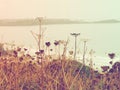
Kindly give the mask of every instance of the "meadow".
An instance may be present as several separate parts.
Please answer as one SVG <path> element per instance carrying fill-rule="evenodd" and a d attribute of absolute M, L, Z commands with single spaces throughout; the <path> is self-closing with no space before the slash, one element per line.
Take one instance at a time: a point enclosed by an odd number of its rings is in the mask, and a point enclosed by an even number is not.
<path fill-rule="evenodd" d="M 75 60 L 72 58 L 67 58 L 65 54 L 61 55 L 58 54 L 58 56 L 56 59 L 52 58 L 52 57 L 49 52 L 50 49 L 48 48 L 47 51 L 47 55 L 44 50 L 40 50 L 34 53 L 36 54 L 33 56 L 28 53 L 25 53 L 29 50 L 27 48 L 23 48 L 19 47 L 12 49 L 8 50 L 4 50 L 3 45 L 4 44 L 1 44 L 0 53 L 0 90 L 119 90 L 120 88 L 119 79 L 120 81 L 120 62 L 117 62 L 113 63 L 112 61 L 114 60 L 115 54 L 116 53 L 109 53 L 108 56 L 109 56 L 111 60 L 110 65 L 111 63 L 111 67 L 109 66 L 101 66 L 102 72 L 95 70 L 90 66 L 88 66 Z M 45 45 L 48 47 L 50 46 L 50 42 L 46 42 Z M 53 44 L 58 45 L 59 45 L 58 41 Z M 70 55 L 73 55 L 73 53 L 71 50 Z M 63 50 L 64 52 L 66 51 L 64 50 Z"/>

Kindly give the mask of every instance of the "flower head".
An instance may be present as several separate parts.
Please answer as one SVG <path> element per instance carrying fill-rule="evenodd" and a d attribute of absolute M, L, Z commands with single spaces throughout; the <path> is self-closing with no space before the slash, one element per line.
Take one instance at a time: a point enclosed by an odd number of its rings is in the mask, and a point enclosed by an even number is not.
<path fill-rule="evenodd" d="M 114 59 L 115 55 L 115 53 L 110 53 L 107 55 L 111 58 L 109 59 Z"/>
<path fill-rule="evenodd" d="M 19 60 L 22 61 L 23 59 L 23 57 L 20 57 Z"/>
<path fill-rule="evenodd" d="M 114 71 L 114 69 L 110 69 L 109 72 L 109 73 L 113 73 Z"/>
<path fill-rule="evenodd" d="M 24 51 L 27 51 L 29 49 L 24 48 Z"/>
<path fill-rule="evenodd" d="M 17 50 L 18 52 L 21 51 L 21 48 L 18 47 Z"/>
<path fill-rule="evenodd" d="M 45 43 L 47 47 L 48 47 L 52 44 L 49 42 L 47 42 Z"/>
<path fill-rule="evenodd" d="M 42 54 L 44 53 L 44 50 L 41 50 L 39 51 L 41 55 Z"/>
<path fill-rule="evenodd" d="M 103 72 L 108 71 L 109 67 L 110 66 L 101 66 L 101 67 L 103 71 Z"/>
<path fill-rule="evenodd" d="M 112 66 L 113 62 L 112 61 L 109 62 Z"/>
<path fill-rule="evenodd" d="M 55 46 L 59 45 L 59 41 L 55 41 L 54 44 Z"/>
<path fill-rule="evenodd" d="M 36 55 L 39 55 L 41 53 L 39 52 L 35 52 Z"/>
<path fill-rule="evenodd" d="M 17 57 L 18 56 L 18 52 L 14 50 L 13 53 L 15 54 L 12 56 Z"/>

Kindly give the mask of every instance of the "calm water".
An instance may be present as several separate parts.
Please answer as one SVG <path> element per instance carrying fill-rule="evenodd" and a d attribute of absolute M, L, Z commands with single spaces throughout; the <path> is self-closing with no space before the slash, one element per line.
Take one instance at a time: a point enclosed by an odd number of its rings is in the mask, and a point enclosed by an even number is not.
<path fill-rule="evenodd" d="M 120 35 L 120 24 L 72 24 L 68 25 L 54 25 L 44 26 L 41 28 L 45 29 L 45 41 L 51 41 L 53 42 L 55 40 L 67 40 L 68 36 L 70 40 L 70 41 L 69 45 L 68 50 L 74 50 L 74 38 L 69 34 L 73 32 L 80 33 L 82 34 L 78 37 L 78 49 L 81 53 L 83 48 L 83 43 L 80 39 L 87 38 L 90 40 L 87 43 L 87 49 L 88 51 L 91 49 L 95 50 L 95 55 L 97 58 L 98 59 L 97 63 L 99 66 L 99 63 L 104 64 L 104 62 L 109 62 L 104 60 L 109 59 L 107 57 L 107 53 L 111 52 L 115 52 L 117 54 L 117 58 L 119 58 L 120 56 L 120 39 L 119 41 Z M 2 27 L 4 26 L 0 27 L 0 36 L 1 42 L 7 42 L 16 41 L 14 42 L 20 45 L 31 46 L 29 47 L 35 48 L 37 47 L 36 43 L 33 37 L 30 32 L 31 30 L 37 33 L 39 29 L 39 26 L 23 26 L 23 27 L 18 26 L 12 27 L 14 26 L 6 27 Z M 103 60 L 101 60 L 102 58 Z"/>

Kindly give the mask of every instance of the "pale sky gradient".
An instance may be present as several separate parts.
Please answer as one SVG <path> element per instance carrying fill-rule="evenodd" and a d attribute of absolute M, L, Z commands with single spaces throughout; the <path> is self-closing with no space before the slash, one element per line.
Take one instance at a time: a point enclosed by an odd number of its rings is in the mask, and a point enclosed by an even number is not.
<path fill-rule="evenodd" d="M 99 19 L 120 19 L 120 14 L 119 9 L 120 11 L 120 0 L 0 0 L 0 19 L 7 18 L 35 18 L 41 16 L 39 17 L 56 18 L 64 18 L 77 19 L 75 18 L 84 19 L 90 19 L 94 20 Z"/>
<path fill-rule="evenodd" d="M 92 20 L 107 19 L 120 19 L 120 11 L 119 13 L 120 7 L 120 0 L 0 0 L 0 19 L 5 19 L 24 18 L 34 18 L 38 17 L 55 18 L 61 18 L 78 19 Z M 118 48 L 119 44 L 117 45 L 117 38 L 119 38 L 119 33 L 120 31 L 118 25 L 107 25 L 101 26 L 91 25 L 86 26 L 80 26 L 76 28 L 74 26 L 70 28 L 62 26 L 58 27 L 60 31 L 61 30 L 63 30 L 65 32 L 64 30 L 68 30 L 72 29 L 74 33 L 75 28 L 78 32 L 82 32 L 85 31 L 89 34 L 90 32 L 91 36 L 89 36 L 95 38 L 95 42 L 94 43 L 99 40 L 100 41 L 103 43 L 104 43 L 110 38 L 111 38 L 112 42 L 116 40 L 115 44 L 116 44 Z M 19 30 L 32 30 L 34 29 L 24 28 L 25 29 L 18 27 L 20 28 L 12 28 L 14 34 L 16 29 L 19 33 Z M 6 27 L 1 27 L 0 30 L 0 35 L 2 35 L 3 31 L 7 30 L 7 31 L 12 29 L 10 28 Z M 16 37 L 13 37 L 13 33 L 10 31 L 8 32 L 12 33 L 12 34 L 6 35 L 14 39 Z M 104 49 L 106 49 L 107 45 L 110 45 L 106 43 Z M 101 32 L 102 35 L 99 35 L 98 31 Z M 50 30 L 49 27 L 48 26 L 47 30 Z M 56 27 L 55 27 L 51 29 L 55 29 L 56 31 Z M 18 36 L 18 33 L 17 34 L 14 35 Z M 62 35 L 66 36 L 65 34 Z M 102 42 L 103 39 L 105 40 Z M 7 39 L 7 38 L 8 37 L 4 38 Z M 104 39 L 105 38 L 107 38 L 108 39 Z M 39 28 L 35 29 L 36 30 Z M 56 33 L 58 32 L 57 30 Z M 23 33 L 25 33 L 24 31 Z M 116 35 L 117 33 L 118 35 Z M 102 46 L 101 44 L 100 46 Z M 86 35 L 87 37 L 87 34 Z M 107 35 L 108 34 L 110 35 Z M 113 34 L 115 35 L 112 35 Z M 9 38 L 8 39 L 9 41 Z M 112 45 L 111 46 L 112 48 Z"/>
<path fill-rule="evenodd" d="M 38 17 L 53 18 L 59 18 L 78 19 L 92 20 L 111 19 L 119 19 L 120 21 L 120 0 L 0 0 L 0 19 L 13 19 L 18 18 L 16 19 L 23 18 L 34 18 Z M 66 39 L 69 34 L 69 37 L 71 32 L 80 32 L 82 37 L 83 36 L 91 37 L 91 41 L 88 43 L 90 49 L 94 49 L 96 51 L 96 55 L 97 55 L 101 58 L 96 59 L 98 63 L 96 64 L 100 64 L 100 62 L 104 64 L 106 64 L 102 61 L 108 62 L 104 60 L 106 60 L 107 55 L 105 55 L 105 53 L 112 52 L 117 52 L 118 58 L 120 55 L 120 44 L 118 39 L 120 38 L 120 27 L 119 23 L 117 24 L 107 24 L 95 25 L 91 24 L 87 25 L 86 24 L 76 25 L 69 25 L 53 26 L 47 26 L 47 33 L 46 31 L 47 36 L 50 40 L 59 39 Z M 4 42 L 8 42 L 15 41 L 20 44 L 25 44 L 35 46 L 35 41 L 30 33 L 30 29 L 36 31 L 40 28 L 37 27 L 39 26 L 33 27 L 25 26 L 27 27 L 0 27 L 0 39 L 2 39 L 2 34 Z M 73 39 L 71 36 L 71 42 L 73 45 Z M 103 59 L 103 61 L 100 60 Z"/>

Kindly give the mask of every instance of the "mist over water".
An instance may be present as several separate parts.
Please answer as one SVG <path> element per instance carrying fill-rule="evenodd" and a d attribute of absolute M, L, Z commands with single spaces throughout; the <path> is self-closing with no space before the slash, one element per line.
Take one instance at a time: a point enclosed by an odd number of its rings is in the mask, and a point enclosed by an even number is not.
<path fill-rule="evenodd" d="M 108 63 L 107 58 L 109 59 L 107 55 L 107 54 L 112 52 L 116 53 L 116 58 L 119 58 L 120 54 L 120 44 L 119 40 L 120 36 L 120 26 L 119 22 L 118 24 L 73 24 L 55 25 L 42 26 L 43 29 L 45 29 L 45 35 L 44 37 L 45 41 L 49 41 L 54 42 L 54 40 L 67 40 L 68 36 L 70 40 L 68 47 L 68 50 L 74 50 L 74 37 L 73 37 L 69 34 L 74 32 L 76 33 L 80 33 L 80 36 L 78 36 L 77 41 L 77 43 L 78 51 L 82 52 L 83 50 L 83 43 L 80 39 L 87 38 L 89 39 L 87 43 L 87 49 L 89 52 L 92 48 L 95 52 L 95 55 L 93 56 L 98 57 L 96 58 L 101 60 L 96 60 L 95 59 L 95 63 L 97 61 L 98 63 L 97 62 L 98 66 L 100 62 L 104 64 L 105 62 Z M 30 31 L 34 31 L 34 32 L 38 33 L 39 27 L 40 26 L 14 26 L 6 27 L 2 26 L 1 28 L 0 26 L 0 36 L 1 42 L 8 42 L 15 41 L 16 44 L 20 45 L 24 45 L 28 47 L 34 48 L 36 49 L 37 47 L 36 42 L 31 33 L 30 32 Z M 104 59 L 102 60 L 100 59 Z"/>

